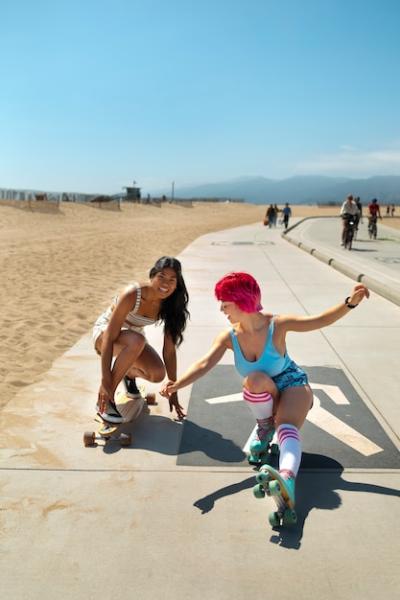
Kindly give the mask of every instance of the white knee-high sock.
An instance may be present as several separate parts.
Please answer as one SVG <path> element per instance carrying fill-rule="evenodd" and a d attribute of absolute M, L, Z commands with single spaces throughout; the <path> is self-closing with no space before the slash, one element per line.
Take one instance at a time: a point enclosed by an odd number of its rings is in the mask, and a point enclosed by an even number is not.
<path fill-rule="evenodd" d="M 243 388 L 243 398 L 246 403 L 257 421 L 258 424 L 261 425 L 260 421 L 264 422 L 272 417 L 273 409 L 273 399 L 272 395 L 268 392 L 257 393 L 251 392 L 245 388 Z"/>
<path fill-rule="evenodd" d="M 280 449 L 279 468 L 279 472 L 285 476 L 296 477 L 300 466 L 302 452 L 299 431 L 296 427 L 290 424 L 282 424 L 277 428 L 278 441 Z"/>

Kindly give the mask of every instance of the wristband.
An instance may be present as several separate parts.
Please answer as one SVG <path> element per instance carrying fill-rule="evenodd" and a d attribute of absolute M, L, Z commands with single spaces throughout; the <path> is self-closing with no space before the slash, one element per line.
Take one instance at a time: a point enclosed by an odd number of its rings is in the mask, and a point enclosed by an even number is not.
<path fill-rule="evenodd" d="M 357 304 L 352 304 L 349 302 L 350 298 L 350 296 L 348 296 L 345 300 L 345 304 L 349 309 L 353 309 L 359 305 Z"/>

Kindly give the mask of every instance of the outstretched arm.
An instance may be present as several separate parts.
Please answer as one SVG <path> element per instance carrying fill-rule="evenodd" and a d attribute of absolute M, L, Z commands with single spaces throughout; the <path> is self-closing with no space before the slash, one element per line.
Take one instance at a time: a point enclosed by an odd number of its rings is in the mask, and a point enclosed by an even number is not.
<path fill-rule="evenodd" d="M 362 284 L 357 284 L 348 298 L 347 305 L 345 300 L 318 315 L 304 316 L 281 315 L 275 319 L 280 328 L 285 331 L 305 332 L 319 329 L 332 324 L 350 312 L 352 306 L 357 306 L 365 297 L 369 298 L 369 290 Z"/>
<path fill-rule="evenodd" d="M 192 364 L 182 376 L 175 381 L 170 380 L 161 389 L 160 394 L 166 397 L 169 397 L 179 389 L 185 387 L 201 377 L 214 367 L 217 364 L 224 354 L 228 346 L 229 332 L 223 332 L 218 335 L 209 351 L 200 359 Z"/>

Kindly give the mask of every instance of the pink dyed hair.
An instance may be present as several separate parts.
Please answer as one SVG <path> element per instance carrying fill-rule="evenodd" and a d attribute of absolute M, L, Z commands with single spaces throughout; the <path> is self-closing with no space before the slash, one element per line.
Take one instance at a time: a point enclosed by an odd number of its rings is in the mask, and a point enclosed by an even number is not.
<path fill-rule="evenodd" d="M 233 272 L 226 275 L 217 282 L 215 286 L 215 296 L 220 301 L 227 301 L 234 302 L 241 311 L 248 313 L 257 312 L 263 309 L 260 302 L 261 298 L 261 292 L 258 283 L 250 274 L 243 272 Z"/>

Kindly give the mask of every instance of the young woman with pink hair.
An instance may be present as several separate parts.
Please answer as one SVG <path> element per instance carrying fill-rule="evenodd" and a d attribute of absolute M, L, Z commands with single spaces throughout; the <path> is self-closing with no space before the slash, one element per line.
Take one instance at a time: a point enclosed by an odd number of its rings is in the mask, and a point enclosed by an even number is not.
<path fill-rule="evenodd" d="M 262 497 L 266 492 L 274 495 L 279 511 L 270 514 L 271 525 L 277 525 L 282 521 L 288 523 L 295 521 L 295 482 L 301 459 L 301 444 L 299 432 L 313 403 L 313 395 L 305 373 L 288 355 L 286 347 L 286 335 L 288 331 L 305 332 L 319 329 L 335 322 L 357 306 L 370 293 L 363 284 L 357 284 L 345 300 L 318 315 L 307 316 L 287 315 L 273 315 L 263 311 L 261 304 L 261 293 L 258 283 L 251 275 L 241 272 L 233 272 L 220 279 L 215 286 L 215 296 L 221 303 L 220 308 L 231 324 L 230 328 L 220 333 L 205 356 L 191 365 L 185 373 L 175 381 L 168 381 L 160 392 L 167 397 L 203 376 L 219 362 L 227 350 L 233 351 L 236 368 L 243 378 L 243 398 L 254 415 L 257 425 L 256 435 L 250 445 L 250 462 L 260 464 L 276 430 L 280 450 L 278 471 L 267 465 L 262 466 L 257 478 L 259 485 L 254 494 Z"/>

